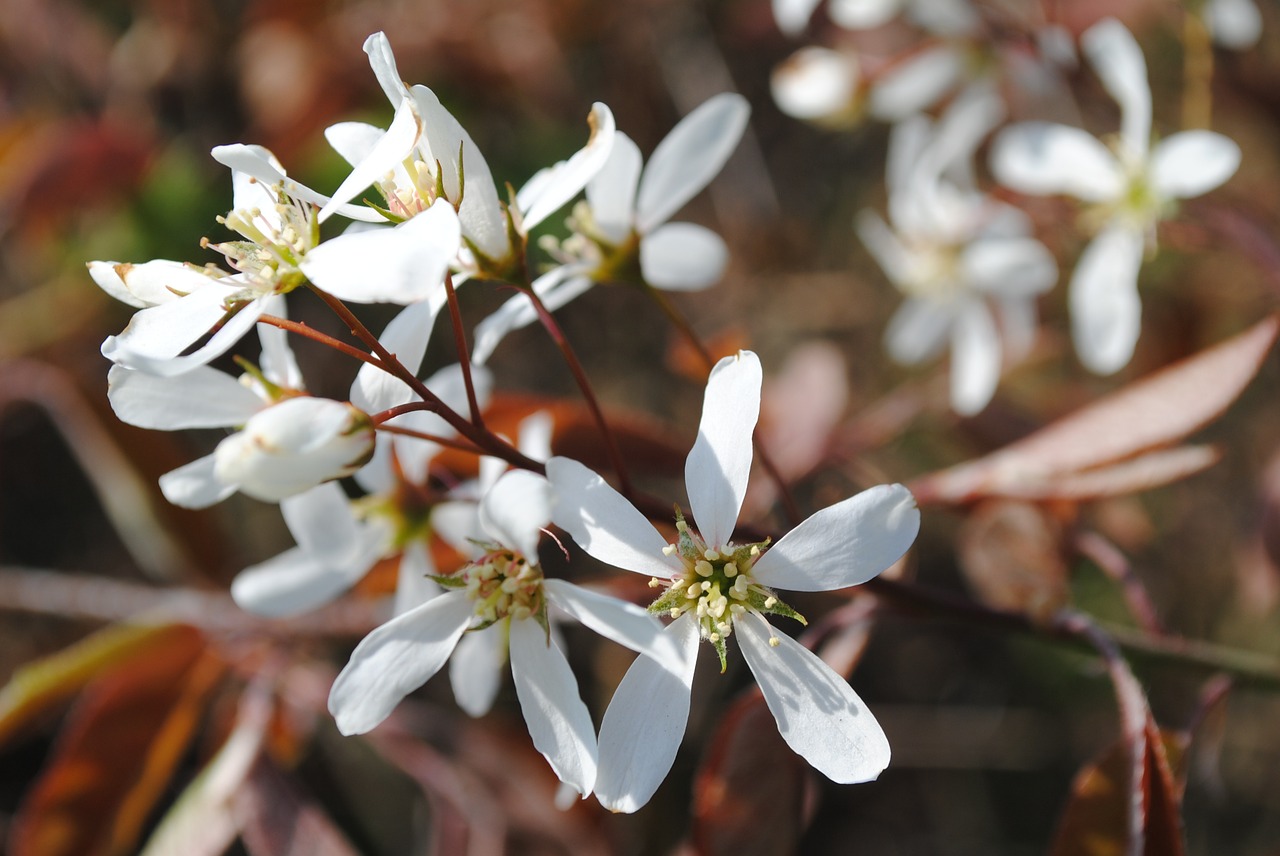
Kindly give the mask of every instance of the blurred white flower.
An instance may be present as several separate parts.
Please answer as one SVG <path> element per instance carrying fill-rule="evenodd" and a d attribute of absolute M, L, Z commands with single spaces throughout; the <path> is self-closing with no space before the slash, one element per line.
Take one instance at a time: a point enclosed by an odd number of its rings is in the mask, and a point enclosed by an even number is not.
<path fill-rule="evenodd" d="M 1099 374 L 1111 374 L 1129 363 L 1139 334 L 1141 307 L 1136 278 L 1145 252 L 1155 250 L 1156 224 L 1172 214 L 1178 199 L 1198 196 L 1224 183 L 1237 169 L 1241 157 L 1237 144 L 1221 134 L 1199 130 L 1179 132 L 1151 145 L 1151 97 L 1143 54 L 1128 30 L 1113 18 L 1095 24 L 1082 36 L 1082 48 L 1109 93 L 1121 106 L 1122 132 L 1105 143 L 1076 127 L 1039 122 L 1023 123 L 1004 129 L 994 142 L 990 163 L 997 180 L 1011 188 L 1027 194 L 1067 194 L 1088 203 L 1087 220 L 1097 233 L 1078 261 L 1069 286 L 1069 304 L 1076 350 L 1086 367 Z"/>
<path fill-rule="evenodd" d="M 995 94 L 972 90 L 955 102 L 937 123 L 921 115 L 897 124 L 891 137 L 887 178 L 891 227 L 868 209 L 860 213 L 855 224 L 863 243 L 905 298 L 886 329 L 886 347 L 899 363 L 916 364 L 938 353 L 949 341 L 951 349 L 951 406 L 959 413 L 969 416 L 985 408 L 995 391 L 1005 357 L 1025 352 L 1036 330 L 1036 297 L 1050 288 L 1058 277 L 1056 263 L 1047 248 L 1030 236 L 1030 224 L 1020 212 L 976 190 L 969 165 L 975 149 L 1000 120 L 1004 110 Z"/>
<path fill-rule="evenodd" d="M 686 486 L 698 531 L 678 517 L 678 543 L 669 545 L 647 519 L 598 475 L 576 461 L 553 456 L 546 468 L 554 491 L 553 519 L 590 555 L 616 567 L 653 576 L 652 586 L 667 588 L 650 609 L 677 618 L 665 631 L 679 648 L 679 657 L 637 658 L 618 687 L 602 722 L 597 797 L 610 810 L 631 812 L 646 804 L 670 768 L 686 727 L 698 640 L 710 640 L 724 664 L 727 638 L 735 636 L 786 742 L 813 766 L 835 781 L 847 783 L 874 779 L 889 763 L 889 746 L 878 724 L 845 680 L 799 643 L 774 631 L 765 614 L 801 617 L 778 599 L 772 587 L 820 592 L 856 585 L 874 577 L 904 554 L 918 532 L 919 514 L 910 492 L 900 485 L 876 487 L 815 513 L 775 544 L 734 544 L 732 535 L 745 493 L 752 460 L 752 433 L 759 413 L 762 372 L 755 353 L 744 351 L 720 361 L 709 377 L 698 437 L 685 465 Z"/>
<path fill-rule="evenodd" d="M 1205 22 L 1214 41 L 1223 47 L 1235 50 L 1244 50 L 1252 47 L 1260 40 L 1262 29 L 1262 19 L 1260 11 L 1254 0 L 1206 0 L 1201 9 L 1201 15 Z"/>

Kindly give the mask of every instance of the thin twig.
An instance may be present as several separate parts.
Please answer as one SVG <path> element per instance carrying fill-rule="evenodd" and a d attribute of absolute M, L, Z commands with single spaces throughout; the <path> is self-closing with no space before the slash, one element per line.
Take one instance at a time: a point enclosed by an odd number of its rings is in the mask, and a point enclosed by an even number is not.
<path fill-rule="evenodd" d="M 462 321 L 460 309 L 450 273 L 446 273 L 444 281 L 453 329 L 456 347 L 466 390 L 472 423 L 479 429 L 484 429 L 484 423 L 473 380 L 470 356 Z"/>

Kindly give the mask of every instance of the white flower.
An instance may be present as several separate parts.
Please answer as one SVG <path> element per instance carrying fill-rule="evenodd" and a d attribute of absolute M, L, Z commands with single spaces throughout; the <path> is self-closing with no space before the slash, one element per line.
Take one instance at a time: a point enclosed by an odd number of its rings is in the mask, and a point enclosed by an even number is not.
<path fill-rule="evenodd" d="M 862 211 L 856 222 L 859 237 L 906 299 L 887 326 L 886 345 L 893 359 L 905 364 L 919 363 L 951 343 L 951 406 L 964 416 L 979 412 L 989 403 L 998 383 L 1004 350 L 993 310 L 998 312 L 1015 355 L 1027 347 L 1035 332 L 1036 296 L 1052 287 L 1058 272 L 1051 252 L 1030 235 L 1030 224 L 1020 212 L 975 190 L 969 162 L 975 148 L 1000 119 L 1003 109 L 994 94 L 973 89 L 957 100 L 937 123 L 921 115 L 896 125 L 891 137 L 888 172 L 890 228 L 873 211 Z"/>
<path fill-rule="evenodd" d="M 981 21 L 968 0 L 829 0 L 828 11 L 833 22 L 848 30 L 869 29 L 884 25 L 900 14 L 904 14 L 915 24 L 932 33 L 940 35 L 953 35 L 972 33 Z M 807 24 L 821 0 L 773 0 L 772 5 L 775 20 L 782 32 L 792 35 L 799 33 Z"/>
<path fill-rule="evenodd" d="M 1202 7 L 1201 14 L 1214 41 L 1223 47 L 1238 50 L 1249 49 L 1260 40 L 1262 28 L 1262 16 L 1254 0 L 1207 0 Z"/>
<path fill-rule="evenodd" d="M 991 153 L 991 167 L 999 182 L 1028 194 L 1067 194 L 1088 203 L 1096 234 L 1078 262 L 1069 287 L 1069 303 L 1076 351 L 1087 368 L 1099 374 L 1111 374 L 1129 363 L 1139 334 L 1141 306 L 1136 281 L 1145 250 L 1155 248 L 1155 226 L 1172 213 L 1177 200 L 1197 196 L 1222 184 L 1236 171 L 1241 157 L 1237 144 L 1221 134 L 1199 130 L 1179 132 L 1151 146 L 1151 97 L 1143 54 L 1130 33 L 1115 19 L 1105 19 L 1082 35 L 1083 50 L 1109 93 L 1121 106 L 1122 132 L 1107 145 L 1080 129 L 1037 121 L 1010 126 L 997 137 Z"/>
<path fill-rule="evenodd" d="M 667 590 L 653 606 L 678 618 L 666 630 L 681 650 L 681 656 L 663 660 L 637 659 L 619 686 L 604 717 L 600 735 L 600 775 L 595 788 L 600 801 L 611 810 L 632 812 L 648 801 L 672 764 L 686 725 L 695 657 L 700 637 L 712 642 L 724 660 L 726 638 L 735 636 L 788 745 L 835 782 L 858 782 L 875 778 L 889 763 L 889 746 L 877 722 L 846 681 L 800 644 L 774 630 L 764 616 L 768 613 L 799 617 L 779 600 L 772 587 L 804 591 L 834 590 L 866 582 L 894 562 L 909 548 L 919 528 L 919 514 L 910 492 L 900 485 L 876 487 L 815 513 L 775 544 L 736 544 L 731 540 L 752 462 L 752 434 L 760 405 L 761 367 L 755 354 L 745 351 L 718 362 L 708 381 L 699 434 L 686 462 L 686 484 L 698 533 L 680 519 L 678 542 L 670 546 L 644 516 L 593 472 L 575 461 L 553 456 L 546 468 L 556 496 L 553 518 L 587 553 L 609 564 L 648 575 Z"/>
<path fill-rule="evenodd" d="M 709 99 L 680 121 L 656 148 L 642 175 L 642 157 L 634 141 L 618 131 L 607 160 L 586 185 L 586 201 L 577 205 L 569 222 L 575 234 L 553 250 L 563 264 L 533 282 L 533 289 L 552 312 L 590 289 L 597 282 L 624 279 L 638 266 L 641 279 L 650 286 L 666 290 L 687 291 L 703 289 L 720 280 L 729 255 L 722 239 L 710 230 L 697 224 L 667 221 L 714 178 L 737 145 L 746 126 L 750 107 L 740 95 L 725 93 Z M 507 334 L 537 320 L 530 298 L 518 294 L 476 327 L 473 360 L 482 365 Z"/>
<path fill-rule="evenodd" d="M 547 608 L 556 606 L 595 631 L 648 656 L 674 657 L 672 646 L 658 623 L 639 607 L 582 589 L 565 581 L 544 578 L 536 556 L 540 532 L 550 521 L 546 479 L 520 470 L 503 475 L 481 501 L 479 520 L 491 543 L 484 556 L 447 580 L 455 588 L 397 617 L 370 633 L 357 647 L 332 687 L 328 705 L 342 734 L 364 733 L 377 726 L 407 694 L 423 684 L 443 666 L 468 631 L 500 625 L 505 629 L 513 678 L 521 707 L 536 749 L 544 755 L 561 781 L 587 796 L 596 782 L 598 749 L 591 719 L 563 653 L 549 631 Z"/>

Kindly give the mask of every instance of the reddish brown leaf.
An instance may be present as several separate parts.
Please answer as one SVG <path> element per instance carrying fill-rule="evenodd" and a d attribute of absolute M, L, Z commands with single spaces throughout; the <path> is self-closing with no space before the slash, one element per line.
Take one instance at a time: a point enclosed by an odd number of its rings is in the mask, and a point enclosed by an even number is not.
<path fill-rule="evenodd" d="M 965 522 L 958 540 L 958 557 L 967 581 L 982 601 L 996 608 L 1023 612 L 1040 621 L 1047 620 L 1067 603 L 1069 596 L 1067 567 L 1063 559 L 1062 533 L 1059 526 L 1044 511 L 1029 503 L 1010 501 L 989 501 L 978 506 Z"/>
<path fill-rule="evenodd" d="M 737 700 L 721 720 L 695 780 L 692 835 L 699 853 L 711 856 L 762 856 L 792 853 L 804 826 L 804 798 L 808 772 L 806 763 L 787 746 L 778 731 L 775 720 L 758 691 L 753 690 Z"/>
<path fill-rule="evenodd" d="M 990 455 L 917 480 L 910 486 L 920 502 L 962 503 L 986 496 L 1057 496 L 1051 489 L 1063 474 L 1083 473 L 1178 441 L 1220 415 L 1254 377 L 1274 343 L 1278 330 L 1276 317 L 1269 317 L 1244 333 L 1131 384 Z M 1137 465 L 1137 471 L 1099 477 L 1104 486 L 1111 480 L 1110 492 L 1125 478 L 1141 483 L 1144 466 L 1149 480 L 1153 465 L 1157 475 L 1173 473 L 1192 462 L 1176 458 Z"/>
<path fill-rule="evenodd" d="M 132 851 L 147 816 L 167 786 L 172 772 L 192 737 L 207 696 L 224 669 L 220 661 L 206 650 L 203 636 L 193 628 L 173 628 L 163 636 L 163 642 L 138 649 L 134 656 L 90 684 L 62 733 L 53 758 L 29 793 L 15 821 L 10 850 L 14 856 L 45 856 L 125 853 Z"/>

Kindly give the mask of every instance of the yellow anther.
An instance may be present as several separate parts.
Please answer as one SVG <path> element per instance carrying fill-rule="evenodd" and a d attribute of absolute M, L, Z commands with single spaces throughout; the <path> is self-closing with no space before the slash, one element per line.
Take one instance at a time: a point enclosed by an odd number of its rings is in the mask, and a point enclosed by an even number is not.
<path fill-rule="evenodd" d="M 714 561 L 720 559 L 720 553 L 714 549 L 709 548 L 704 551 L 704 558 L 710 561 Z"/>
<path fill-rule="evenodd" d="M 676 544 L 669 544 L 664 547 L 662 551 L 664 555 L 671 556 L 676 552 L 677 548 Z"/>
<path fill-rule="evenodd" d="M 736 564 L 732 562 L 728 562 L 723 567 L 723 571 L 726 577 L 731 579 L 737 576 L 739 572 Z"/>
<path fill-rule="evenodd" d="M 699 576 L 706 577 L 711 576 L 714 570 L 713 566 L 707 561 L 703 561 L 699 560 L 694 567 L 695 571 Z"/>
<path fill-rule="evenodd" d="M 778 647 L 780 644 L 780 639 L 775 636 L 771 636 L 768 641 L 769 647 Z"/>
<path fill-rule="evenodd" d="M 661 581 L 657 577 L 652 577 L 648 583 L 648 587 L 652 588 L 656 588 L 661 585 Z"/>
<path fill-rule="evenodd" d="M 764 604 L 766 608 L 771 608 L 776 605 L 778 601 L 775 597 L 769 597 L 765 600 Z"/>

